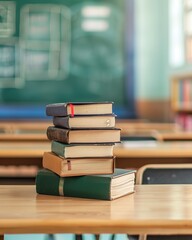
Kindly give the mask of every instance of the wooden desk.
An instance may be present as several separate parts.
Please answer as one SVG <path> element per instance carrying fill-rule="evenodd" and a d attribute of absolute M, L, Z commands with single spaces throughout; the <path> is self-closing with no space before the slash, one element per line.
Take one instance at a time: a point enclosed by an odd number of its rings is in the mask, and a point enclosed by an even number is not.
<path fill-rule="evenodd" d="M 156 134 L 158 140 L 163 141 L 192 141 L 192 132 L 186 131 L 182 131 L 178 130 L 180 131 L 157 131 Z"/>
<path fill-rule="evenodd" d="M 11 120 L 4 121 L 0 120 L 0 132 L 11 133 L 27 130 L 32 130 L 37 131 L 46 130 L 47 127 L 53 124 L 51 120 L 16 120 L 11 121 Z"/>
<path fill-rule="evenodd" d="M 118 144 L 114 149 L 114 155 L 117 156 L 116 163 L 116 167 L 124 168 L 128 168 L 132 167 L 134 168 L 138 168 L 146 164 L 165 163 L 192 163 L 192 141 L 184 142 L 167 142 L 143 141 L 141 142 L 137 141 L 132 142 L 127 142 L 123 144 Z"/>
<path fill-rule="evenodd" d="M 16 184 L 34 184 L 36 174 L 38 169 L 42 167 L 42 158 L 44 151 L 51 151 L 51 146 L 50 142 L 33 142 L 29 141 L 23 142 L 14 141 L 10 142 L 0 142 L 0 184 L 11 184 L 9 183 Z"/>
<path fill-rule="evenodd" d="M 125 135 L 131 131 L 163 131 L 170 131 L 181 130 L 181 128 L 178 124 L 172 123 L 160 123 L 142 122 L 131 122 L 127 120 L 123 120 L 117 119 L 116 123 L 116 127 L 121 128 L 121 132 L 124 136 Z"/>
<path fill-rule="evenodd" d="M 192 142 L 161 142 L 149 141 L 147 142 L 131 142 L 124 144 L 117 144 L 114 148 L 114 154 L 116 157 L 116 167 L 123 168 L 138 168 L 146 164 L 165 163 L 192 163 Z M 51 147 L 50 142 L 0 142 L 0 165 L 6 166 L 13 165 L 23 165 L 27 166 L 34 165 L 42 168 L 42 156 L 45 151 L 50 151 Z"/>
<path fill-rule="evenodd" d="M 2 160 L 4 159 L 8 159 L 5 161 L 12 159 L 25 159 L 23 160 L 30 159 L 35 159 L 42 158 L 43 152 L 47 151 L 51 151 L 51 143 L 47 141 L 48 142 L 17 142 L 11 141 L 13 142 L 0 142 L 0 150 L 1 148 L 0 155 L 0 163 L 6 163 Z"/>
<path fill-rule="evenodd" d="M 139 123 L 141 122 L 135 123 L 130 123 L 126 121 L 117 121 L 117 127 L 121 128 L 121 136 L 124 137 L 134 136 L 138 137 L 141 136 L 152 137 L 157 140 L 160 141 L 192 141 L 192 131 L 185 131 L 181 129 L 181 127 L 176 124 L 150 123 Z"/>
<path fill-rule="evenodd" d="M 33 120 L 35 121 L 0 121 L 0 142 L 9 141 L 43 141 L 43 142 L 47 141 L 46 130 L 48 126 L 52 125 L 51 121 L 45 120 L 47 121 L 37 121 Z"/>
<path fill-rule="evenodd" d="M 141 136 L 150 136 L 155 138 L 159 140 L 170 140 L 179 139 L 183 140 L 185 139 L 192 140 L 192 134 L 184 134 L 183 132 L 177 133 L 180 128 L 177 124 L 171 123 L 158 123 L 142 122 L 138 120 L 136 121 L 127 120 L 123 120 L 117 119 L 116 124 L 117 127 L 121 128 L 121 136 L 128 136 L 132 135 Z M 0 121 L 0 142 L 9 141 L 48 141 L 46 134 L 46 130 L 48 126 L 53 125 L 51 120 L 41 120 L 43 121 L 38 120 L 34 121 Z"/>
<path fill-rule="evenodd" d="M 73 198 L 69 198 L 41 195 L 36 195 L 35 186 L 0 186 L 0 239 L 2 240 L 4 234 L 39 233 L 76 233 L 80 234 L 85 233 L 118 233 L 141 234 L 192 234 L 192 206 L 191 202 L 192 196 L 192 185 L 137 185 L 135 193 L 118 199 L 113 201 L 108 201 Z"/>

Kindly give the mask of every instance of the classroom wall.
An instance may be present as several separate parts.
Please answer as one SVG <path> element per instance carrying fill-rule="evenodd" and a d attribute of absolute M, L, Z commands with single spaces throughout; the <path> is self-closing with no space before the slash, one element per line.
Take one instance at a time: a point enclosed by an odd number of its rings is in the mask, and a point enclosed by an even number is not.
<path fill-rule="evenodd" d="M 135 63 L 136 87 L 135 91 L 138 114 L 141 118 L 146 118 L 155 121 L 171 121 L 172 117 L 170 106 L 170 85 L 168 59 L 168 41 L 169 43 L 168 34 L 168 5 L 169 1 L 165 0 L 135 0 L 135 37 L 136 41 L 135 44 L 136 52 Z"/>

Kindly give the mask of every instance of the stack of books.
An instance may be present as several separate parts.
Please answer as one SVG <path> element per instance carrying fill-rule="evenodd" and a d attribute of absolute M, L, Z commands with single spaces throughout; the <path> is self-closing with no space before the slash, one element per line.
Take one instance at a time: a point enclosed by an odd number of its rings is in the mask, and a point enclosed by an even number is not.
<path fill-rule="evenodd" d="M 113 148 L 115 143 L 120 142 L 120 129 L 115 127 L 115 116 L 112 110 L 113 102 L 107 102 L 95 103 L 89 102 L 87 103 L 63 103 L 51 104 L 46 106 L 46 114 L 53 117 L 53 126 L 48 127 L 47 132 L 48 139 L 51 140 L 51 152 L 45 152 L 43 156 L 43 169 L 38 172 L 36 180 L 36 187 L 37 193 L 43 194 L 68 196 L 111 200 L 133 192 L 134 188 L 135 170 L 115 169 L 115 157 L 113 154 Z"/>

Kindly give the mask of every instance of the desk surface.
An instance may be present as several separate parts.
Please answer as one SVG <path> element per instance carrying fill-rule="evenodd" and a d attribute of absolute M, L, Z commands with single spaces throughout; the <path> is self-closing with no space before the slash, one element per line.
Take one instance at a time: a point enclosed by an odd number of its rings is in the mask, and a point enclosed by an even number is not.
<path fill-rule="evenodd" d="M 141 122 L 117 119 L 116 124 L 117 127 L 121 128 L 121 135 L 124 136 L 136 135 L 137 136 L 151 136 L 159 140 L 192 140 L 192 132 L 185 132 L 181 130 L 177 124 L 171 123 L 159 123 Z M 0 121 L 0 142 L 3 141 L 47 141 L 46 130 L 48 126 L 52 125 L 51 120 L 47 121 Z"/>
<path fill-rule="evenodd" d="M 165 141 L 180 141 L 178 140 L 188 141 L 192 140 L 192 131 L 182 131 L 178 130 L 180 131 L 159 131 L 156 135 L 158 140 Z"/>
<path fill-rule="evenodd" d="M 119 168 L 133 168 L 137 169 L 144 165 L 148 164 L 161 163 L 192 163 L 192 142 L 147 142 L 149 141 L 141 142 L 136 141 L 124 144 L 116 145 L 114 149 L 114 154 L 116 157 L 116 166 Z M 14 176 L 20 176 L 21 174 L 27 176 L 32 176 L 36 175 L 37 166 L 38 168 L 42 168 L 42 159 L 43 153 L 51 150 L 51 146 L 50 142 L 11 142 L 0 142 L 0 175 L 7 176 L 7 177 Z M 10 165 L 15 167 L 9 168 Z M 19 166 L 23 166 L 27 168 L 24 168 Z M 9 178 L 7 178 L 8 183 L 9 182 Z M 29 170 L 26 169 L 30 166 Z"/>
<path fill-rule="evenodd" d="M 121 158 L 148 157 L 154 158 L 155 157 L 164 158 L 164 157 L 168 158 L 177 157 L 192 157 L 192 141 L 184 142 L 166 142 L 144 141 L 127 141 L 126 143 L 116 144 L 114 148 L 114 155 Z M 15 157 L 24 158 L 31 158 L 42 157 L 44 151 L 51 151 L 51 146 L 50 142 L 16 142 L 0 142 L 0 158 L 4 157 L 5 158 Z"/>
<path fill-rule="evenodd" d="M 41 121 L 0 121 L 0 141 L 20 141 L 24 140 L 29 141 L 46 141 L 46 139 L 47 141 L 46 130 L 48 126 L 52 125 L 52 121 L 48 120 L 44 121 L 43 120 Z M 153 136 L 153 132 L 160 131 L 165 131 L 172 132 L 177 130 L 180 129 L 178 125 L 173 123 L 154 123 L 137 121 L 123 120 L 117 119 L 116 123 L 116 127 L 122 128 L 121 129 L 121 134 L 124 135 L 138 131 L 143 132 L 144 131 L 149 132 L 146 134 L 150 135 L 149 134 Z M 192 137 L 189 138 L 192 139 Z"/>
<path fill-rule="evenodd" d="M 35 191 L 35 186 L 0 186 L 0 235 L 11 233 L 101 233 L 105 233 L 156 234 L 192 234 L 192 206 L 191 202 L 192 196 L 192 185 L 141 185 L 136 187 L 136 193 L 111 201 L 94 200 L 75 198 L 69 198 L 41 195 L 37 195 Z"/>
<path fill-rule="evenodd" d="M 43 142 L 35 142 L 37 141 L 31 142 L 23 142 L 25 141 L 19 142 L 15 141 L 17 142 L 11 141 L 13 142 L 0 142 L 0 158 L 13 158 L 11 157 L 18 158 L 32 158 L 41 157 L 43 156 L 43 152 L 47 151 L 51 151 L 51 144 L 49 141 Z"/>
<path fill-rule="evenodd" d="M 126 158 L 171 158 L 175 157 L 176 158 L 181 157 L 183 158 L 188 157 L 192 158 L 192 141 L 184 142 L 178 142 L 180 141 L 172 142 L 166 142 L 146 141 L 140 141 L 142 142 L 136 141 L 129 141 L 119 144 L 117 144 L 114 150 L 114 153 L 117 157 Z"/>
<path fill-rule="evenodd" d="M 123 120 L 117 119 L 116 124 L 117 127 L 121 128 L 122 133 L 124 134 L 129 133 L 129 132 L 134 130 L 136 131 L 141 130 L 145 130 L 145 131 L 149 130 L 149 131 L 153 130 L 162 131 L 162 130 L 171 131 L 180 130 L 181 128 L 178 124 L 174 123 L 161 123 L 143 122 L 136 122 L 132 121 L 132 122 L 128 120 Z"/>

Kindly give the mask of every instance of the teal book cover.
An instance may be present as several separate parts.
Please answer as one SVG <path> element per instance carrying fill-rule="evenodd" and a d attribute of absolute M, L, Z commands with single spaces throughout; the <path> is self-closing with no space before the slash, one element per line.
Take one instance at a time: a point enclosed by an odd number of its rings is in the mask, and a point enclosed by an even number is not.
<path fill-rule="evenodd" d="M 74 158 L 93 157 L 112 157 L 113 155 L 113 150 L 114 144 L 65 144 L 60 142 L 54 141 L 52 141 L 51 144 L 51 151 L 60 156 L 67 158 Z"/>

